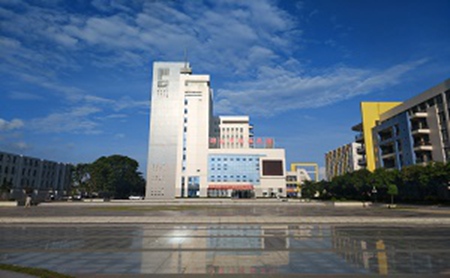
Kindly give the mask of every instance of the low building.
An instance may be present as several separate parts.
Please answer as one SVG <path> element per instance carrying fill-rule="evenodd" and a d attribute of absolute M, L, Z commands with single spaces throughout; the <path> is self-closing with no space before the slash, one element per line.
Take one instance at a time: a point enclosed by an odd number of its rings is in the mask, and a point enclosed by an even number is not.
<path fill-rule="evenodd" d="M 310 173 L 314 175 L 314 179 L 317 183 L 319 179 L 319 169 L 317 163 L 291 163 L 290 171 L 286 172 L 286 197 L 302 197 L 302 188 L 306 180 L 307 182 L 312 180 Z M 313 169 L 312 171 L 307 169 Z"/>
<path fill-rule="evenodd" d="M 239 197 L 243 198 L 254 197 L 273 197 L 286 195 L 285 181 L 285 153 L 284 149 L 260 149 L 249 148 L 245 149 L 210 149 L 208 157 L 208 178 L 207 197 Z"/>
<path fill-rule="evenodd" d="M 10 195 L 9 198 L 20 200 L 24 198 L 26 194 L 32 194 L 35 200 L 44 200 L 51 191 L 56 197 L 65 195 L 70 188 L 71 180 L 71 175 L 72 165 L 45 160 L 31 157 L 3 152 L 0 151 L 0 186 L 5 191 L 9 191 Z"/>

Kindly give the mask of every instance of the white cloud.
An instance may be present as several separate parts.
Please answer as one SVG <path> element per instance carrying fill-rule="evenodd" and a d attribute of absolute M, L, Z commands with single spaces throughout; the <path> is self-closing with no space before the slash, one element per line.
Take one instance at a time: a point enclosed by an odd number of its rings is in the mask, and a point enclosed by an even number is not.
<path fill-rule="evenodd" d="M 112 114 L 108 115 L 102 118 L 105 119 L 124 119 L 128 117 L 128 115 L 124 114 Z"/>
<path fill-rule="evenodd" d="M 321 107 L 359 95 L 371 93 L 399 83 L 403 75 L 427 61 L 425 59 L 413 62 L 394 66 L 384 70 L 367 70 L 344 67 L 335 68 L 314 76 L 301 74 L 289 71 L 282 67 L 271 68 L 267 67 L 261 67 L 256 80 L 238 82 L 228 85 L 231 89 L 218 90 L 216 111 L 224 113 L 230 113 L 229 103 L 233 103 L 234 113 L 248 113 L 252 115 L 260 115 L 269 116 L 289 110 Z"/>
<path fill-rule="evenodd" d="M 181 60 L 185 47 L 196 72 L 205 72 L 212 75 L 212 79 L 221 78 L 223 87 L 217 88 L 216 111 L 223 113 L 244 113 L 270 115 L 293 109 L 320 107 L 362 94 L 367 94 L 399 82 L 404 74 L 418 66 L 420 62 L 400 65 L 381 70 L 340 65 L 325 70 L 319 69 L 305 70 L 305 66 L 299 61 L 297 50 L 304 44 L 300 23 L 288 12 L 280 8 L 275 1 L 266 0 L 256 1 L 227 0 L 223 1 L 152 1 L 94 0 L 90 6 L 101 12 L 80 14 L 65 10 L 62 5 L 51 5 L 21 4 L 21 9 L 0 10 L 5 20 L 1 23 L 5 34 L 15 35 L 0 37 L 0 51 L 6 54 L 6 64 L 2 71 L 19 75 L 25 81 L 59 93 L 74 106 L 92 105 L 116 111 L 134 108 L 148 109 L 148 101 L 141 101 L 128 97 L 112 99 L 91 93 L 58 80 L 61 71 L 68 76 L 74 71 L 78 71 L 87 65 L 103 69 L 118 69 L 122 72 L 142 72 L 148 65 L 149 60 Z M 93 124 L 92 120 L 84 123 L 86 129 Z"/>
<path fill-rule="evenodd" d="M 114 138 L 118 139 L 122 139 L 126 137 L 125 134 L 121 133 L 117 133 L 119 134 L 116 134 L 115 133 Z"/>
<path fill-rule="evenodd" d="M 9 94 L 9 98 L 11 99 L 18 100 L 39 100 L 43 98 L 37 94 L 33 93 L 24 92 L 20 92 L 14 91 Z"/>
<path fill-rule="evenodd" d="M 90 118 L 90 116 L 97 113 L 101 111 L 100 109 L 90 106 L 73 107 L 70 111 L 58 113 L 53 113 L 47 116 L 42 118 L 38 118 L 31 120 L 30 127 L 37 132 L 44 133 L 56 133 L 67 132 L 72 133 L 93 134 L 97 134 L 102 132 L 97 129 L 99 124 Z"/>
<path fill-rule="evenodd" d="M 9 131 L 22 128 L 24 125 L 23 121 L 19 119 L 14 119 L 10 121 L 5 120 L 0 118 L 0 131 Z"/>
<path fill-rule="evenodd" d="M 14 145 L 15 149 L 24 150 L 29 148 L 29 145 L 26 143 L 22 141 L 20 142 L 14 143 Z"/>
<path fill-rule="evenodd" d="M 171 2 L 136 2 L 106 1 L 93 1 L 92 5 L 103 12 L 107 12 L 108 16 L 97 14 L 89 16 L 71 13 L 66 10 L 25 4 L 21 12 L 6 11 L 8 20 L 5 24 L 5 30 L 13 34 L 26 44 L 31 43 L 26 54 L 40 45 L 35 43 L 46 38 L 57 44 L 53 54 L 65 53 L 67 59 L 71 59 L 72 54 L 68 55 L 67 48 L 73 48 L 101 53 L 112 51 L 113 55 L 94 56 L 94 63 L 104 66 L 111 62 L 110 66 L 116 66 L 119 62 L 127 66 L 136 66 L 139 60 L 147 60 L 148 55 L 157 55 L 163 59 L 181 59 L 185 48 L 189 48 L 190 58 L 200 65 L 206 64 L 205 68 L 212 65 L 221 64 L 232 72 L 236 70 L 242 72 L 254 66 L 255 57 L 264 58 L 258 62 L 266 62 L 277 57 L 273 53 L 281 51 L 286 53 L 295 49 L 295 44 L 291 40 L 295 31 L 295 25 L 292 16 L 277 7 L 270 1 L 247 2 L 237 1 L 227 1 L 181 2 L 175 4 Z M 53 56 L 48 53 L 43 52 L 45 56 Z M 29 61 L 34 55 L 27 55 Z M 76 59 L 69 61 L 77 64 Z M 39 49 L 41 53 L 46 49 Z M 250 61 L 246 61 L 249 56 Z"/>
<path fill-rule="evenodd" d="M 147 100 L 143 101 L 135 100 L 130 97 L 126 96 L 121 98 L 115 102 L 114 109 L 117 111 L 119 111 L 127 109 L 134 109 L 138 108 L 143 109 L 148 109 L 150 104 L 151 103 Z"/>

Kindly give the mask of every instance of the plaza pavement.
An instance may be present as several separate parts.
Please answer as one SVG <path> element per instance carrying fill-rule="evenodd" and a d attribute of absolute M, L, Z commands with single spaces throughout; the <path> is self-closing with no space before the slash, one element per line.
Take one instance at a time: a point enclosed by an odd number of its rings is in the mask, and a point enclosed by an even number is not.
<path fill-rule="evenodd" d="M 448 256 L 448 252 L 441 243 L 450 224 L 450 208 L 433 206 L 409 206 L 399 205 L 393 210 L 381 204 L 359 203 L 336 204 L 324 202 L 301 202 L 297 200 L 284 201 L 275 199 L 263 200 L 196 199 L 193 200 L 128 201 L 113 200 L 109 202 L 49 202 L 31 208 L 17 207 L 0 207 L 0 229 L 4 228 L 5 235 L 21 242 L 21 246 L 10 249 L 4 247 L 8 260 L 13 262 L 17 256 L 24 265 L 37 266 L 47 263 L 49 269 L 61 272 L 59 260 L 66 261 L 69 274 L 82 278 L 93 277 L 160 277 L 164 272 L 164 277 L 210 277 L 204 273 L 208 265 L 202 262 L 200 268 L 186 261 L 181 270 L 175 264 L 181 254 L 190 254 L 182 259 L 197 260 L 200 255 L 213 254 L 214 258 L 205 260 L 212 264 L 218 256 L 229 261 L 231 269 L 236 269 L 242 259 L 250 260 L 255 265 L 268 265 L 264 257 L 249 258 L 242 255 L 249 251 L 256 252 L 259 248 L 240 246 L 227 248 L 205 245 L 205 240 L 211 238 L 209 242 L 222 242 L 241 243 L 239 234 L 249 225 L 281 229 L 284 235 L 281 239 L 287 238 L 288 231 L 299 235 L 309 244 L 319 244 L 319 247 L 287 247 L 275 242 L 280 239 L 278 235 L 270 241 L 272 237 L 249 235 L 244 235 L 242 239 L 265 238 L 269 248 L 262 254 L 271 254 L 293 269 L 293 273 L 265 274 L 264 277 L 295 277 L 295 264 L 305 263 L 314 269 L 314 264 L 329 264 L 330 247 L 322 246 L 324 235 L 306 234 L 310 227 L 319 227 L 331 232 L 331 226 L 341 226 L 345 231 L 357 226 L 369 243 L 379 237 L 371 231 L 376 226 L 391 247 L 388 254 L 397 256 L 399 274 L 403 265 L 407 266 L 405 272 L 412 270 L 410 260 L 398 256 L 410 250 L 408 246 L 420 246 L 412 252 L 425 253 L 429 256 Z M 112 251 L 114 255 L 123 252 L 151 258 L 151 262 L 143 274 L 125 273 L 134 269 L 135 262 L 116 257 L 100 257 L 91 273 L 78 273 L 77 259 L 69 258 L 81 254 L 87 255 Z M 72 227 L 79 227 L 86 231 L 97 231 L 92 236 L 72 234 L 68 237 L 80 242 L 98 242 L 88 245 L 59 250 L 58 244 L 67 240 L 63 233 L 59 236 L 53 229 Z M 342 275 L 337 259 L 333 256 L 335 260 L 327 271 L 316 268 L 314 274 L 303 273 L 301 277 L 342 277 L 366 275 L 366 269 L 346 269 L 349 273 Z M 149 234 L 137 237 L 147 244 L 134 250 L 119 245 L 130 236 L 128 230 L 139 225 Z M 183 243 L 181 249 L 169 243 L 178 237 L 169 231 L 186 232 L 173 227 L 192 227 L 196 226 L 201 230 L 188 230 L 192 235 L 186 238 L 201 245 Z M 200 231 L 207 231 L 211 225 L 236 231 L 231 237 L 219 235 L 203 235 Z M 27 278 L 32 276 L 0 271 L 0 277 Z M 362 251 L 349 251 L 354 255 L 377 254 L 376 250 Z M 442 274 L 425 272 L 415 277 L 441 277 Z M 120 261 L 123 266 L 114 273 L 114 261 Z M 310 254 L 298 262 L 294 262 L 297 254 Z M 439 267 L 427 271 L 445 270 L 437 258 L 435 262 Z M 29 231 L 40 230 L 39 234 L 32 233 L 32 244 L 28 242 Z M 97 235 L 105 237 L 104 242 L 95 241 Z M 41 250 L 43 241 L 50 250 Z M 38 255 L 33 258 L 27 258 L 28 252 Z M 247 274 L 232 277 L 259 277 Z M 392 235 L 397 226 L 400 230 L 399 234 Z M 55 243 L 46 241 L 56 236 Z M 291 257 L 289 261 L 282 261 L 283 257 Z M 408 243 L 403 247 L 404 240 L 405 234 Z M 269 249 L 271 241 L 275 249 Z M 413 234 L 406 235 L 410 228 Z M 429 234 L 422 236 L 423 231 Z M 11 234 L 8 230 L 17 232 Z M 276 270 L 283 271 L 283 267 Z"/>
<path fill-rule="evenodd" d="M 246 224 L 250 223 L 259 224 L 286 224 L 290 223 L 303 224 L 337 224 L 380 225 L 450 225 L 450 207 L 422 206 L 404 206 L 400 205 L 394 209 L 390 209 L 381 204 L 361 203 L 357 202 L 336 206 L 332 203 L 322 202 L 302 202 L 293 199 L 286 203 L 276 199 L 260 200 L 203 199 L 186 200 L 178 200 L 138 201 L 116 200 L 109 202 L 55 202 L 43 203 L 38 206 L 29 209 L 21 207 L 9 208 L 1 208 L 0 224 L 175 224 Z"/>

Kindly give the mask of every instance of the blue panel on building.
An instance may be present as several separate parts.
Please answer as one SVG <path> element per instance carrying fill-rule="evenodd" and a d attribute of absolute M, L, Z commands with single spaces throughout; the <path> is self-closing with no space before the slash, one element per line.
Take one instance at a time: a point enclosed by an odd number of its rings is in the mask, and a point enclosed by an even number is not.
<path fill-rule="evenodd" d="M 250 183 L 254 185 L 260 185 L 260 159 L 261 155 L 236 155 L 230 154 L 228 155 L 209 155 L 208 162 L 208 182 L 235 182 Z"/>

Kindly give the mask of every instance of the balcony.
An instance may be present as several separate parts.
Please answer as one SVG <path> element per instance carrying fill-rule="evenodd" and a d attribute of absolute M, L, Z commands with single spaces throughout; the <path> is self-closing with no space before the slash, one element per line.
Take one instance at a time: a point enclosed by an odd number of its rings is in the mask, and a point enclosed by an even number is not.
<path fill-rule="evenodd" d="M 382 156 L 383 159 L 387 159 L 390 158 L 395 157 L 396 153 L 395 152 L 391 152 L 389 153 L 383 153 Z"/>
<path fill-rule="evenodd" d="M 417 145 L 419 146 L 414 146 L 414 151 L 432 151 L 433 149 L 434 148 L 430 145 Z"/>
<path fill-rule="evenodd" d="M 432 151 L 433 149 L 433 148 L 430 142 L 426 141 L 419 141 L 414 144 L 414 151 Z"/>
<path fill-rule="evenodd" d="M 426 128 L 420 128 L 416 129 L 412 131 L 412 135 L 428 134 L 430 134 L 430 129 Z"/>
<path fill-rule="evenodd" d="M 363 167 L 367 165 L 367 162 L 365 158 L 361 158 L 359 159 L 358 160 L 358 164 L 359 166 L 363 166 Z"/>
<path fill-rule="evenodd" d="M 410 116 L 410 119 L 413 120 L 427 118 L 428 114 L 427 112 L 416 112 Z"/>
<path fill-rule="evenodd" d="M 365 154 L 365 147 L 361 146 L 359 147 L 357 147 L 356 150 L 357 154 L 361 155 Z"/>
<path fill-rule="evenodd" d="M 356 135 L 355 138 L 355 142 L 360 143 L 364 142 L 364 137 L 363 133 L 360 133 Z"/>
<path fill-rule="evenodd" d="M 360 123 L 352 127 L 352 130 L 358 132 L 362 132 L 363 130 L 363 128 L 362 123 Z"/>

